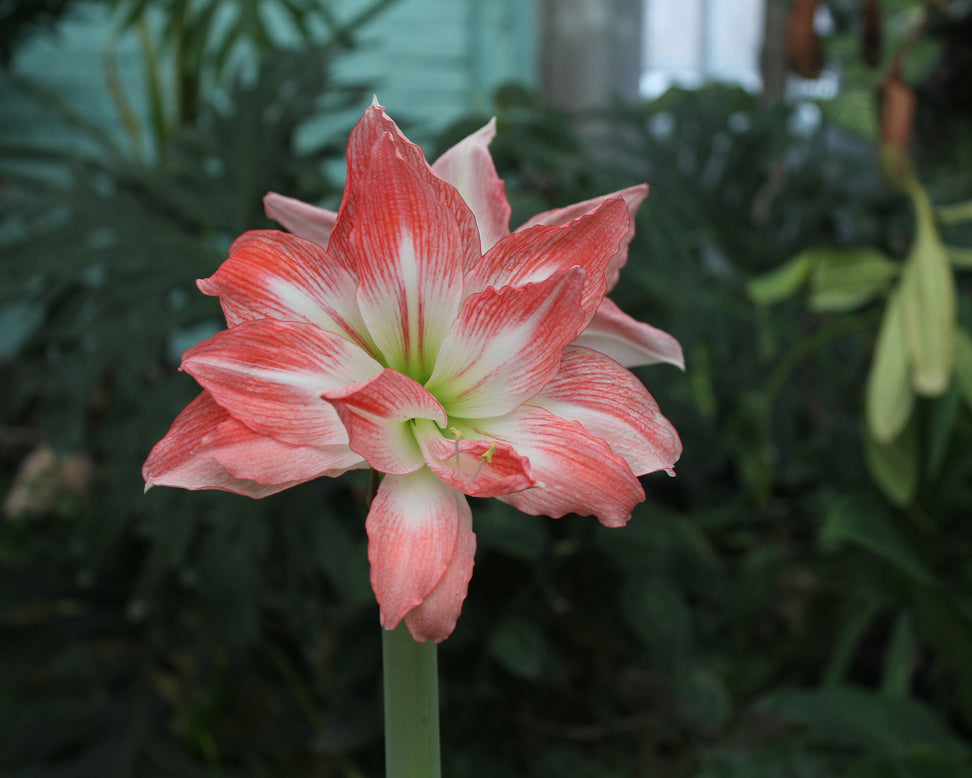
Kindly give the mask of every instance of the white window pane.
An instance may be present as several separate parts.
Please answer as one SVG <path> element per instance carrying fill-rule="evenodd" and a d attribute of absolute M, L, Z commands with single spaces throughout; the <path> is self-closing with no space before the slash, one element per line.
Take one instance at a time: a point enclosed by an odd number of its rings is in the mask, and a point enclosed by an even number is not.
<path fill-rule="evenodd" d="M 695 86 L 707 80 L 718 80 L 739 83 L 750 89 L 760 88 L 759 57 L 762 40 L 765 0 L 644 0 L 644 53 L 641 86 L 642 96 L 651 97 L 656 96 L 673 84 Z"/>
<path fill-rule="evenodd" d="M 669 0 L 646 0 L 644 50 L 647 65 L 652 68 L 683 69 L 692 70 L 697 68 L 701 56 L 702 0 L 683 0 L 676 2 Z"/>
<path fill-rule="evenodd" d="M 759 58 L 763 34 L 764 0 L 711 0 L 708 34 L 710 49 L 709 60 L 709 77 L 741 83 L 751 88 L 759 85 Z"/>

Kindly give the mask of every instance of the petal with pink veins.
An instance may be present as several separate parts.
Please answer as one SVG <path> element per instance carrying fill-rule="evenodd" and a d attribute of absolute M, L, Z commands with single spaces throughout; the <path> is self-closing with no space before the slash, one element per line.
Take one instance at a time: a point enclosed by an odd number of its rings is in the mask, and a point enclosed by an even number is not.
<path fill-rule="evenodd" d="M 347 153 L 348 171 L 344 194 L 328 247 L 334 254 L 348 257 L 354 263 L 354 253 L 349 241 L 353 227 L 360 219 L 361 193 L 369 188 L 361 182 L 370 175 L 377 177 L 378 184 L 382 184 L 381 164 L 375 171 L 374 151 L 380 140 L 390 144 L 398 156 L 435 194 L 439 201 L 438 207 L 452 212 L 455 216 L 464 241 L 477 246 L 476 256 L 463 257 L 466 270 L 479 258 L 479 234 L 475 218 L 457 190 L 434 173 L 426 161 L 421 148 L 408 140 L 375 100 L 351 133 Z"/>
<path fill-rule="evenodd" d="M 426 385 L 452 416 L 477 418 L 505 414 L 535 394 L 558 372 L 562 350 L 577 334 L 583 325 L 583 314 L 580 304 L 585 275 L 582 269 L 576 267 L 556 274 L 545 280 L 516 287 L 488 288 L 467 298 L 450 332 L 441 345 L 433 372 Z"/>
<path fill-rule="evenodd" d="M 371 467 L 381 472 L 399 475 L 410 473 L 425 465 L 425 460 L 414 435 L 412 419 L 424 419 L 443 427 L 447 420 L 445 412 L 437 400 L 422 386 L 410 378 L 392 369 L 386 369 L 376 376 L 364 382 L 324 392 L 323 397 L 335 407 L 347 430 L 350 448 L 364 458 Z"/>
<path fill-rule="evenodd" d="M 630 317 L 608 298 L 604 298 L 594 318 L 577 340 L 576 344 L 606 354 L 623 366 L 632 367 L 660 363 L 670 363 L 684 370 L 684 356 L 679 342 L 670 334 Z"/>
<path fill-rule="evenodd" d="M 440 188 L 449 186 L 437 178 L 434 186 L 401 157 L 387 133 L 374 143 L 370 167 L 359 183 L 360 192 L 356 195 L 358 222 L 348 241 L 361 280 L 356 297 L 366 326 L 389 366 L 417 378 L 430 370 L 440 341 L 445 337 L 462 301 L 463 269 L 479 258 L 478 238 L 472 214 L 457 195 L 454 208 L 440 200 Z"/>
<path fill-rule="evenodd" d="M 571 205 L 566 207 L 543 212 L 534 216 L 516 230 L 520 231 L 539 224 L 548 225 L 563 225 L 584 214 L 594 210 L 607 200 L 621 196 L 625 201 L 629 214 L 628 230 L 617 252 L 611 257 L 606 271 L 607 287 L 609 291 L 617 284 L 620 269 L 627 263 L 628 249 L 635 232 L 635 216 L 641 204 L 648 195 L 648 184 L 640 184 L 603 196 Z"/>
<path fill-rule="evenodd" d="M 464 546 L 457 548 L 460 525 L 465 521 L 471 521 L 471 512 L 464 496 L 447 486 L 427 468 L 405 475 L 388 475 L 384 477 L 370 508 L 366 522 L 366 530 L 369 538 L 368 555 L 371 566 L 371 582 L 381 609 L 381 624 L 386 629 L 394 629 L 405 614 L 421 604 L 438 585 L 452 563 L 456 552 L 470 554 Z M 449 599 L 457 616 L 462 597 Z"/>
<path fill-rule="evenodd" d="M 640 484 L 625 460 L 614 453 L 604 439 L 589 434 L 579 422 L 562 419 L 542 408 L 524 405 L 505 416 L 466 422 L 483 437 L 509 443 L 517 452 L 529 459 L 532 476 L 538 483 L 533 488 L 497 497 L 525 513 L 559 518 L 569 513 L 596 516 L 603 525 L 611 527 L 623 526 L 628 521 L 632 510 L 645 496 Z"/>
<path fill-rule="evenodd" d="M 465 510 L 460 510 L 458 516 L 458 529 L 455 547 L 447 569 L 434 589 L 423 599 L 422 603 L 406 613 L 404 619 L 413 639 L 419 642 L 430 640 L 437 643 L 441 642 L 453 632 L 466 596 L 468 585 L 473 573 L 476 539 L 472 529 L 472 516 L 467 505 Z M 460 508 L 466 504 L 464 499 L 459 498 Z"/>
<path fill-rule="evenodd" d="M 267 318 L 289 321 L 308 321 L 323 329 L 342 335 L 369 350 L 373 349 L 356 303 L 355 294 L 357 281 L 352 272 L 318 245 L 302 238 L 278 231 L 249 231 L 233 242 L 228 260 L 209 278 L 198 281 L 197 285 L 204 293 L 219 297 L 229 326 L 256 319 Z"/>
<path fill-rule="evenodd" d="M 142 474 L 147 487 L 162 485 L 194 490 L 211 489 L 231 492 L 253 498 L 261 498 L 298 484 L 303 480 L 288 472 L 282 474 L 284 480 L 265 478 L 260 481 L 231 474 L 217 459 L 201 451 L 205 439 L 212 436 L 219 437 L 222 426 L 236 424 L 229 414 L 214 401 L 209 393 L 204 391 L 179 414 L 164 437 L 154 446 L 142 468 Z"/>
<path fill-rule="evenodd" d="M 614 453 L 626 460 L 635 476 L 662 470 L 674 475 L 673 468 L 682 451 L 681 441 L 673 426 L 660 412 L 657 403 L 634 375 L 611 359 L 597 352 L 576 346 L 569 346 L 564 353 L 560 372 L 530 403 L 544 408 L 560 418 L 580 422 L 589 434 L 602 438 L 609 444 Z"/>
<path fill-rule="evenodd" d="M 264 208 L 267 216 L 278 222 L 293 234 L 326 248 L 337 217 L 337 213 L 273 192 L 268 192 L 264 197 Z"/>
<path fill-rule="evenodd" d="M 198 456 L 214 459 L 233 477 L 262 484 L 276 484 L 288 480 L 295 483 L 302 483 L 322 476 L 337 477 L 350 470 L 366 467 L 364 460 L 346 445 L 312 446 L 291 445 L 254 432 L 232 417 L 205 436 L 194 452 Z"/>
<path fill-rule="evenodd" d="M 343 338 L 306 322 L 288 322 L 260 319 L 243 323 L 219 333 L 185 353 L 182 365 L 230 414 L 256 432 L 289 444 L 320 446 L 348 444 L 347 433 L 334 408 L 320 397 L 323 392 L 365 380 L 381 371 L 381 366 L 361 349 Z"/>
<path fill-rule="evenodd" d="M 481 439 L 463 439 L 461 431 L 451 429 L 452 439 L 444 437 L 441 431 L 430 422 L 420 422 L 415 425 L 415 434 L 429 468 L 449 486 L 470 496 L 485 498 L 520 491 L 534 485 L 528 460 L 517 453 L 509 444 Z"/>
<path fill-rule="evenodd" d="M 426 165 L 422 149 L 408 140 L 375 99 L 350 134 L 346 153 L 347 165 L 347 178 L 335 225 L 329 239 L 328 248 L 338 256 L 350 258 L 349 235 L 357 217 L 357 196 L 360 181 L 370 168 L 372 148 L 378 139 L 384 135 L 388 134 L 402 157 L 414 167 Z"/>
<path fill-rule="evenodd" d="M 496 123 L 495 118 L 481 129 L 465 138 L 440 156 L 432 166 L 432 171 L 457 189 L 474 214 L 480 235 L 482 252 L 486 252 L 494 243 L 510 232 L 509 225 L 511 210 L 505 191 L 505 184 L 498 175 L 487 147 L 496 135 Z"/>
<path fill-rule="evenodd" d="M 595 210 L 579 217 L 565 226 L 551 226 L 539 225 L 508 235 L 493 246 L 466 276 L 465 291 L 467 295 L 491 286 L 497 288 L 507 285 L 516 286 L 549 278 L 553 273 L 576 266 L 583 269 L 586 275 L 581 305 L 585 313 L 585 324 L 592 319 L 606 291 L 605 268 L 628 229 L 629 217 L 624 201 L 619 197 L 605 202 Z"/>

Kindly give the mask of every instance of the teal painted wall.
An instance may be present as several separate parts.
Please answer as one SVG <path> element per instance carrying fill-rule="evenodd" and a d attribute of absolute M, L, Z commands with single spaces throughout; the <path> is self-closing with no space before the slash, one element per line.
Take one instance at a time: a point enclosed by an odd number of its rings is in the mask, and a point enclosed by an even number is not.
<path fill-rule="evenodd" d="M 369 44 L 345 63 L 346 72 L 363 75 L 376 83 L 380 99 L 391 110 L 432 117 L 461 114 L 473 109 L 488 111 L 492 92 L 503 82 L 512 81 L 536 85 L 536 26 L 533 3 L 520 0 L 465 0 L 459 3 L 440 0 L 401 0 L 372 24 L 364 38 Z"/>
<path fill-rule="evenodd" d="M 526 0 L 399 0 L 359 31 L 360 49 L 344 56 L 337 64 L 337 75 L 370 84 L 393 116 L 405 120 L 419 136 L 431 134 L 472 110 L 489 113 L 492 90 L 508 80 L 535 86 L 537 79 L 536 3 Z M 32 40 L 16 59 L 15 72 L 43 84 L 76 110 L 94 119 L 117 137 L 123 137 L 120 120 L 106 84 L 103 55 L 110 47 L 118 76 L 138 113 L 146 111 L 138 45 L 132 34 L 108 44 L 112 22 L 102 5 L 83 6 L 53 34 L 44 34 Z M 16 92 L 0 73 L 0 133 L 9 138 L 70 144 L 71 139 L 45 119 L 45 112 Z M 347 19 L 367 3 L 359 0 L 330 0 L 336 15 Z"/>

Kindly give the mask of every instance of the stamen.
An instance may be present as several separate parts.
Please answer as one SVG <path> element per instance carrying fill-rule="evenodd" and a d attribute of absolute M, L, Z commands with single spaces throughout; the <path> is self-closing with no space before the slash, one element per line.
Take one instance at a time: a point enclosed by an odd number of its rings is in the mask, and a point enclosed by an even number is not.
<path fill-rule="evenodd" d="M 492 457 L 497 447 L 496 442 L 493 442 L 487 451 L 480 455 L 479 460 L 480 460 L 472 477 L 471 481 L 475 481 L 482 469 L 484 462 L 491 464 L 492 462 Z"/>
<path fill-rule="evenodd" d="M 460 455 L 459 442 L 463 439 L 463 435 L 461 431 L 452 425 L 448 430 L 454 436 L 454 460 L 453 469 L 456 476 L 458 477 L 461 471 L 460 462 Z"/>

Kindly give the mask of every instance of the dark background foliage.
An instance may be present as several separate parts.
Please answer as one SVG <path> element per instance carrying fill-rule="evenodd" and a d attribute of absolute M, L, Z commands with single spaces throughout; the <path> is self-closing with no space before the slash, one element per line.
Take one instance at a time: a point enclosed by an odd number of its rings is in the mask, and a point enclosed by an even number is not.
<path fill-rule="evenodd" d="M 676 334 L 686 351 L 687 371 L 657 365 L 637 371 L 681 433 L 686 448 L 675 479 L 646 477 L 647 499 L 624 530 L 606 530 L 587 518 L 528 518 L 494 501 L 476 502 L 477 566 L 459 626 L 440 651 L 445 770 L 448 776 L 691 776 L 695 778 L 965 776 L 972 772 L 972 612 L 969 555 L 972 544 L 972 378 L 961 356 L 946 392 L 917 400 L 902 436 L 876 449 L 865 424 L 866 385 L 894 270 L 879 278 L 824 274 L 853 264 L 841 250 L 873 249 L 901 268 L 913 243 L 917 220 L 877 146 L 848 131 L 838 115 L 801 131 L 792 106 L 722 86 L 670 91 L 657 100 L 579 118 L 548 110 L 530 91 L 510 85 L 496 95 L 499 134 L 492 148 L 519 223 L 535 212 L 648 180 L 652 187 L 615 301 L 631 314 Z M 140 143 L 123 148 L 80 116 L 51 112 L 86 141 L 70 151 L 0 140 L 3 193 L 0 304 L 0 483 L 7 495 L 0 542 L 0 770 L 3 776 L 381 776 L 380 640 L 363 535 L 366 474 L 317 481 L 256 503 L 233 495 L 157 489 L 142 497 L 138 465 L 197 387 L 176 369 L 181 351 L 222 326 L 217 303 L 192 285 L 217 267 L 237 233 L 268 225 L 260 206 L 267 189 L 334 204 L 342 186 L 328 173 L 342 157 L 348 126 L 309 147 L 294 140 L 299 127 L 320 114 L 368 104 L 368 89 L 332 80 L 329 66 L 355 44 L 354 26 L 330 26 L 331 39 L 282 52 L 260 28 L 240 28 L 211 51 L 202 18 L 190 34 L 168 25 L 157 43 L 211 69 L 184 68 L 175 112 L 160 112 Z M 917 135 L 904 148 L 932 200 L 951 204 L 972 194 L 967 104 L 943 83 L 969 50 L 958 43 L 967 15 L 920 28 L 918 37 L 948 41 L 920 84 Z M 960 327 L 969 331 L 968 222 L 953 208 L 938 224 L 953 251 Z M 262 51 L 255 77 L 224 72 L 230 85 L 220 102 L 207 101 L 204 83 L 244 38 Z M 472 115 L 426 146 L 430 159 L 489 118 Z M 131 25 L 148 4 L 118 2 Z M 279 0 L 298 15 L 313 12 L 313 4 Z M 65 4 L 50 3 L 33 21 L 44 23 Z M 175 1 L 156 4 L 173 15 L 188 7 Z M 790 262 L 812 250 L 815 266 Z"/>

